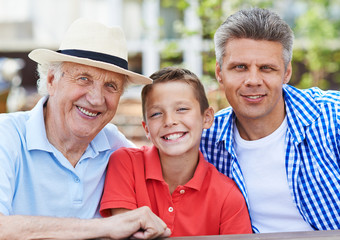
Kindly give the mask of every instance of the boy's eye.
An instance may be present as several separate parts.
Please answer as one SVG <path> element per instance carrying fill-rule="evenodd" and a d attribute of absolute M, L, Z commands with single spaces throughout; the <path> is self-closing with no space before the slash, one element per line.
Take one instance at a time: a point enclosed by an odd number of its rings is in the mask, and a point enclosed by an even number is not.
<path fill-rule="evenodd" d="M 179 107 L 177 111 L 182 112 L 189 110 L 189 108 L 184 107 L 180 107 L 180 109 Z"/>
<path fill-rule="evenodd" d="M 150 118 L 153 118 L 158 116 L 161 115 L 161 112 L 154 112 L 156 113 L 152 113 L 150 116 Z"/>

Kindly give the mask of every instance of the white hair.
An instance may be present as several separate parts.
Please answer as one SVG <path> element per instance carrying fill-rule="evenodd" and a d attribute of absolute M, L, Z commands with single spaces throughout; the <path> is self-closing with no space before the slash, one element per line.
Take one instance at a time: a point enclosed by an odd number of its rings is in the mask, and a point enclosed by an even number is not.
<path fill-rule="evenodd" d="M 37 81 L 37 85 L 38 93 L 43 96 L 48 95 L 47 84 L 47 78 L 49 70 L 54 72 L 55 79 L 58 81 L 61 77 L 62 73 L 61 69 L 62 65 L 62 62 L 52 62 L 54 63 L 38 64 L 37 71 L 39 77 Z"/>

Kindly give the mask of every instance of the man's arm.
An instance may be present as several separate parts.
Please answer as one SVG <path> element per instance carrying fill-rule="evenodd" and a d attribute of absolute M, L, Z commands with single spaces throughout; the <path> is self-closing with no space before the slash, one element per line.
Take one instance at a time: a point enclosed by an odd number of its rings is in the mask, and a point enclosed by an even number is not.
<path fill-rule="evenodd" d="M 90 220 L 71 218 L 55 218 L 51 217 L 23 216 L 19 215 L 9 216 L 0 215 L 0 239 L 82 239 L 86 239 L 102 237 L 106 237 L 116 239 L 126 238 L 132 236 L 139 239 L 147 239 L 159 237 L 167 237 L 170 235 L 170 231 L 162 220 L 152 213 L 152 211 L 147 207 L 142 207 L 131 211 L 107 218 L 89 219 Z"/>

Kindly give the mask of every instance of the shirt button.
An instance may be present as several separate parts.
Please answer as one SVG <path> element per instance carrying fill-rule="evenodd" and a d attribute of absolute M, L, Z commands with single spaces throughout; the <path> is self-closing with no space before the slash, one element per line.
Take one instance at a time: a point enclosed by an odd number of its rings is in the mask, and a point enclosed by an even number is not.
<path fill-rule="evenodd" d="M 173 207 L 169 207 L 168 210 L 169 212 L 173 212 L 174 208 L 173 210 Z"/>
<path fill-rule="evenodd" d="M 181 191 L 180 189 L 180 194 L 184 194 L 185 192 L 186 191 L 182 189 Z"/>
<path fill-rule="evenodd" d="M 75 180 L 74 181 L 77 183 L 81 182 L 79 181 L 81 180 L 77 177 L 73 179 Z"/>

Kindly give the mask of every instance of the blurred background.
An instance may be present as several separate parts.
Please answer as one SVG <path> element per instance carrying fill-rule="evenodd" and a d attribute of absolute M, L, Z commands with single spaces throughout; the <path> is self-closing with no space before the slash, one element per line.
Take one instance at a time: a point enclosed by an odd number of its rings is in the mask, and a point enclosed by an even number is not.
<path fill-rule="evenodd" d="M 290 84 L 302 88 L 315 86 L 325 89 L 340 90 L 340 0 L 222 0 L 57 0 L 0 0 L 0 112 L 11 112 L 31 109 L 39 98 L 36 92 L 36 64 L 26 56 L 34 48 L 46 48 L 57 50 L 64 34 L 70 24 L 79 17 L 91 18 L 108 25 L 118 25 L 123 28 L 128 42 L 129 56 L 129 69 L 147 76 L 162 67 L 174 65 L 188 68 L 199 76 L 204 83 L 210 103 L 216 111 L 228 105 L 215 80 L 214 72 L 215 62 L 213 35 L 218 26 L 231 14 L 240 9 L 252 7 L 265 7 L 276 11 L 291 27 L 295 34 L 295 40 L 293 58 L 293 74 Z M 119 127 L 124 134 L 138 145 L 148 144 L 141 126 L 140 86 L 131 86 L 122 98 L 116 115 L 112 121 Z"/>

